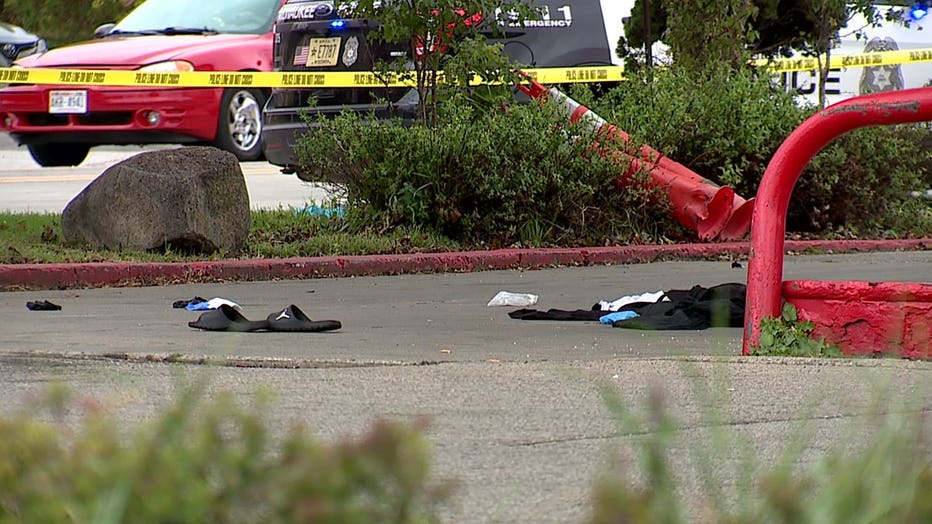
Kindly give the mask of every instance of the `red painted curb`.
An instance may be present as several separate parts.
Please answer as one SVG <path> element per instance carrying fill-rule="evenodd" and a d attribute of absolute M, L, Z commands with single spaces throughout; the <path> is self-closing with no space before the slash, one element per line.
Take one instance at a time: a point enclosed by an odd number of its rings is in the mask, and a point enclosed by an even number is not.
<path fill-rule="evenodd" d="M 799 318 L 812 322 L 814 329 L 811 335 L 839 346 L 844 353 L 855 355 L 869 355 L 877 353 L 889 353 L 912 359 L 932 359 L 932 284 L 907 282 L 820 281 L 792 280 L 783 282 L 781 299 L 796 306 Z"/>
<path fill-rule="evenodd" d="M 203 262 L 157 263 L 0 264 L 0 290 L 33 289 L 62 289 L 92 287 L 156 285 L 187 282 L 253 281 L 279 279 L 295 279 L 447 272 L 457 272 L 566 266 L 580 266 L 645 263 L 666 258 L 702 259 L 728 255 L 748 254 L 749 242 L 657 245 L 547 249 L 509 249 L 486 251 L 306 258 L 229 260 Z M 932 239 L 901 240 L 786 241 L 787 252 L 835 253 L 932 249 Z"/>

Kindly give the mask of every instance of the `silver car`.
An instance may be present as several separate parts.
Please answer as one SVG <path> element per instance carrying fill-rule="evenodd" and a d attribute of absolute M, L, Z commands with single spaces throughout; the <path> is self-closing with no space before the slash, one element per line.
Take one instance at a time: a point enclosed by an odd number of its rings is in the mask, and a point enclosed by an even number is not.
<path fill-rule="evenodd" d="M 47 50 L 47 44 L 45 40 L 34 34 L 30 33 L 18 26 L 3 22 L 0 22 L 0 67 L 8 67 L 17 59 Z"/>

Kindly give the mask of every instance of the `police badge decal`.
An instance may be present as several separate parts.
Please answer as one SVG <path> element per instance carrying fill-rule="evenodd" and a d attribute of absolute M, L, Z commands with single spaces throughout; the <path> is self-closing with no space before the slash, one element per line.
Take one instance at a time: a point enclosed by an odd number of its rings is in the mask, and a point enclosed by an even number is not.
<path fill-rule="evenodd" d="M 873 93 L 903 89 L 905 84 L 902 70 L 900 65 L 888 65 L 886 66 L 871 66 L 863 68 L 859 85 L 859 95 Z M 896 41 L 889 37 L 884 38 L 874 37 L 865 45 L 864 53 L 899 50 Z"/>
<path fill-rule="evenodd" d="M 342 63 L 348 68 L 355 64 L 358 58 L 359 41 L 355 35 L 347 39 L 345 43 L 343 56 L 342 57 Z"/>

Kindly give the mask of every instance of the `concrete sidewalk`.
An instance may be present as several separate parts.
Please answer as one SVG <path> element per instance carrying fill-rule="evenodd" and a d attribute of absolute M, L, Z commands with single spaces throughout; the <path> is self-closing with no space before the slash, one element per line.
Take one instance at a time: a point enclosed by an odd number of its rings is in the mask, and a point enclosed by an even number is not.
<path fill-rule="evenodd" d="M 700 250 L 701 260 L 608 264 L 629 251 L 602 250 L 413 256 L 422 266 L 387 266 L 394 275 L 219 282 L 215 279 L 149 287 L 76 288 L 84 272 L 76 270 L 48 281 L 70 289 L 33 289 L 0 294 L 0 414 L 19 410 L 52 381 L 66 381 L 84 397 L 100 399 L 128 424 L 150 419 L 187 380 L 210 380 L 211 391 L 228 390 L 244 400 L 260 387 L 275 391 L 278 401 L 268 415 L 276 429 L 302 422 L 326 440 L 359 434 L 378 417 L 407 420 L 426 415 L 432 422 L 427 434 L 435 449 L 437 477 L 458 480 L 454 504 L 444 510 L 445 522 L 582 522 L 589 512 L 593 481 L 623 450 L 628 456 L 650 433 L 650 428 L 620 427 L 608 411 L 601 392 L 610 390 L 634 409 L 642 408 L 651 388 L 659 386 L 678 421 L 675 444 L 668 450 L 688 500 L 701 501 L 703 472 L 694 455 L 711 450 L 711 433 L 719 431 L 729 437 L 728 454 L 711 457 L 717 485 L 733 497 L 740 497 L 739 473 L 747 455 L 759 469 L 775 466 L 794 432 L 804 426 L 812 433 L 798 460 L 802 465 L 816 460 L 837 444 L 851 450 L 869 442 L 879 385 L 890 387 L 882 412 L 932 413 L 932 363 L 889 359 L 780 359 L 740 356 L 741 329 L 727 328 L 692 331 L 638 332 L 586 322 L 520 321 L 507 317 L 511 308 L 485 307 L 498 290 L 538 293 L 536 308 L 587 309 L 597 301 L 637 292 L 746 281 L 747 267 L 733 267 L 731 258 L 741 258 L 741 244 L 733 252 Z M 789 279 L 828 279 L 929 281 L 932 275 L 932 251 L 879 252 L 788 256 L 783 273 Z M 328 333 L 210 333 L 186 327 L 199 313 L 172 309 L 172 301 L 196 296 L 229 298 L 241 304 L 247 317 L 256 319 L 293 302 L 314 318 L 342 320 L 342 330 Z M 442 259 L 462 269 L 483 267 L 488 255 L 528 269 L 436 273 Z M 27 311 L 25 301 L 45 298 L 64 306 L 59 312 Z M 360 268 L 368 258 L 330 260 L 331 267 Z M 3 286 L 25 288 L 43 281 L 8 281 Z M 295 260 L 276 267 L 308 268 Z M 644 249 L 654 257 L 665 258 L 671 253 Z M 928 248 L 928 241 L 911 241 L 914 248 Z M 209 359 L 222 365 L 201 365 Z"/>
<path fill-rule="evenodd" d="M 271 428 L 287 428 L 299 422 L 327 441 L 361 435 L 377 417 L 404 420 L 428 417 L 436 478 L 457 482 L 451 506 L 444 509 L 445 523 L 582 523 L 590 513 L 594 482 L 620 459 L 637 477 L 637 451 L 651 432 L 648 427 L 622 427 L 614 420 L 601 397 L 603 387 L 615 393 L 634 410 L 643 410 L 651 387 L 659 387 L 677 420 L 674 445 L 666 450 L 686 501 L 702 501 L 704 474 L 736 504 L 749 487 L 738 484 L 744 469 L 773 471 L 799 430 L 807 431 L 806 448 L 793 454 L 801 465 L 811 464 L 832 449 L 850 450 L 871 443 L 870 430 L 876 426 L 876 392 L 880 384 L 890 384 L 889 403 L 880 403 L 881 412 L 924 413 L 932 431 L 932 364 L 890 360 L 828 360 L 750 358 L 610 359 L 552 362 L 452 362 L 429 365 L 394 365 L 311 369 L 211 368 L 122 361 L 115 359 L 86 360 L 0 354 L 0 413 L 22 408 L 24 400 L 41 392 L 52 379 L 68 382 L 83 398 L 99 399 L 129 425 L 148 420 L 172 399 L 180 382 L 209 379 L 212 391 L 233 391 L 244 404 L 259 387 L 276 393 L 275 409 L 267 413 Z M 725 435 L 728 453 L 713 454 L 712 434 Z M 706 471 L 696 463 L 697 454 L 708 454 L 714 469 Z M 709 399 L 696 395 L 696 389 L 708 389 Z"/>

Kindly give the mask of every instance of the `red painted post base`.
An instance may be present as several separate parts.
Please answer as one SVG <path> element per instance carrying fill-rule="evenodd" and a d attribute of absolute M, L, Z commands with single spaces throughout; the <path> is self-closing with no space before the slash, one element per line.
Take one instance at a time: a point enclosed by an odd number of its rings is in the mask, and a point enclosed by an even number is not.
<path fill-rule="evenodd" d="M 892 354 L 907 358 L 932 359 L 932 284 L 899 282 L 817 281 L 794 280 L 783 282 L 784 300 L 796 306 L 800 320 L 809 320 L 815 325 L 813 336 L 838 345 L 844 353 L 849 355 Z"/>

